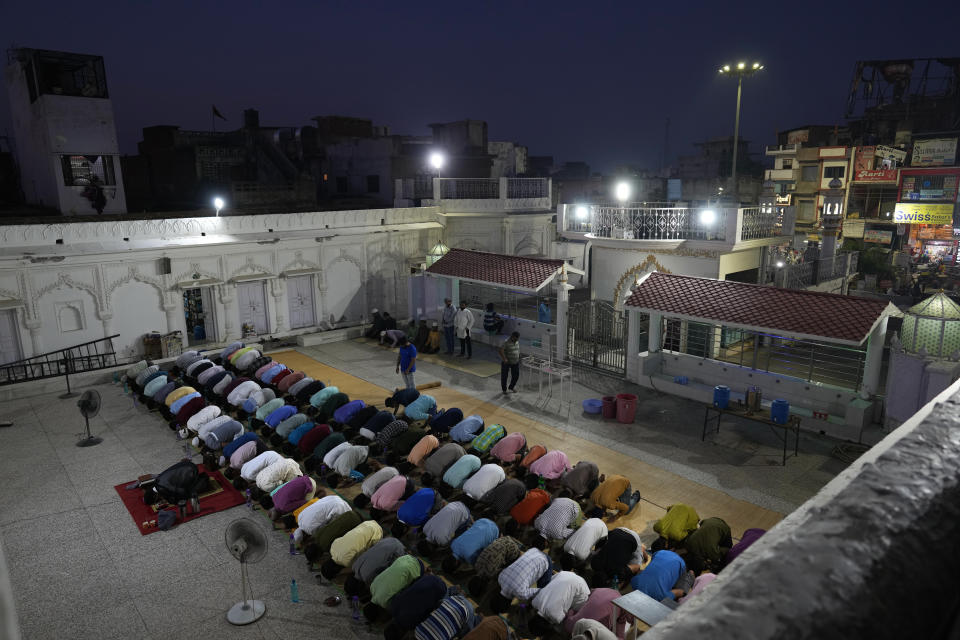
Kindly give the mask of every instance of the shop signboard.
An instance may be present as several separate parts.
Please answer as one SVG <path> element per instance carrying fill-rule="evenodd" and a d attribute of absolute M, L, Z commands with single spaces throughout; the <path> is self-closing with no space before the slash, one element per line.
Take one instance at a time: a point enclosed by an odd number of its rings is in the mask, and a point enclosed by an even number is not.
<path fill-rule="evenodd" d="M 876 157 L 887 160 L 888 159 L 892 159 L 896 164 L 901 165 L 905 162 L 906 157 L 906 153 L 904 150 L 882 145 L 876 145 L 875 152 Z M 874 166 L 880 166 L 879 162 Z"/>
<path fill-rule="evenodd" d="M 809 129 L 798 130 L 792 131 L 787 134 L 787 144 L 791 144 L 808 142 L 809 138 Z"/>
<path fill-rule="evenodd" d="M 858 147 L 855 155 L 854 170 L 858 174 L 862 171 L 872 170 L 874 167 L 874 159 L 876 148 L 875 146 L 865 146 L 863 147 Z"/>
<path fill-rule="evenodd" d="M 914 142 L 911 166 L 952 166 L 956 157 L 957 145 L 957 138 L 939 138 L 926 140 L 918 140 Z"/>
<path fill-rule="evenodd" d="M 897 169 L 876 169 L 874 170 L 858 170 L 855 175 L 855 182 L 870 182 L 874 183 L 887 182 L 895 183 L 897 180 Z"/>
<path fill-rule="evenodd" d="M 954 204 L 939 204 L 904 202 L 898 202 L 895 207 L 893 221 L 897 223 L 912 224 L 953 225 Z"/>
<path fill-rule="evenodd" d="M 867 229 L 864 233 L 863 238 L 864 242 L 887 244 L 891 243 L 893 234 L 892 230 Z"/>

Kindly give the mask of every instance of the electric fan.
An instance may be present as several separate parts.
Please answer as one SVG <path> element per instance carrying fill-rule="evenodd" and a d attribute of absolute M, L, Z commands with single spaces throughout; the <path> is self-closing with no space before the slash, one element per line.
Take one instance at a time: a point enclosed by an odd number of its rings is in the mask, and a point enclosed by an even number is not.
<path fill-rule="evenodd" d="M 101 399 L 98 391 L 90 389 L 84 392 L 77 404 L 81 413 L 85 417 L 86 433 L 86 437 L 79 440 L 76 444 L 80 447 L 87 447 L 96 445 L 102 443 L 102 438 L 96 437 L 91 435 L 89 423 L 89 419 L 96 416 L 99 411 L 101 403 Z"/>
<path fill-rule="evenodd" d="M 252 589 L 249 584 L 249 580 L 246 567 L 247 563 L 254 563 L 262 559 L 265 554 L 267 541 L 265 534 L 250 519 L 240 518 L 230 523 L 225 532 L 225 542 L 228 549 L 233 556 L 240 561 L 241 569 L 241 583 L 243 600 L 235 604 L 227 613 L 227 621 L 235 625 L 245 625 L 254 622 L 262 617 L 265 612 L 265 605 L 263 601 L 252 599 Z"/>

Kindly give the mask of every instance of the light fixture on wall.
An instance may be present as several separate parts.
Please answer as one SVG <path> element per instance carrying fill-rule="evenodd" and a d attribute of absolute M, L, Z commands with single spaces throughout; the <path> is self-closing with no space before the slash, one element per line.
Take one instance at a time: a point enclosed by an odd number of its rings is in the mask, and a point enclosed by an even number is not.
<path fill-rule="evenodd" d="M 216 210 L 216 216 L 219 217 L 220 212 L 225 205 L 224 199 L 218 196 L 213 199 L 213 204 Z"/>
<path fill-rule="evenodd" d="M 426 255 L 426 262 L 427 268 L 438 261 L 449 252 L 450 248 L 441 241 L 440 240 Z"/>

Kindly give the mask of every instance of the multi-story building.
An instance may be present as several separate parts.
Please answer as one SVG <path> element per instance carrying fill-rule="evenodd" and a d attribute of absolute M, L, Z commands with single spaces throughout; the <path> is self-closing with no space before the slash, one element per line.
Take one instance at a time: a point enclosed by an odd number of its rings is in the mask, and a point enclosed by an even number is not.
<path fill-rule="evenodd" d="M 23 48 L 9 51 L 5 77 L 11 109 L 17 162 L 25 201 L 29 204 L 55 209 L 65 215 L 88 215 L 102 213 L 124 213 L 128 209 L 119 159 L 119 146 L 102 56 Z"/>
<path fill-rule="evenodd" d="M 698 154 L 680 156 L 674 177 L 681 181 L 682 199 L 687 202 L 703 203 L 723 199 L 732 202 L 733 197 L 744 203 L 757 203 L 762 185 L 760 178 L 762 167 L 749 156 L 749 141 L 742 139 L 737 140 L 737 184 L 735 189 L 731 181 L 734 143 L 732 137 L 721 137 L 694 144 L 701 150 Z"/>

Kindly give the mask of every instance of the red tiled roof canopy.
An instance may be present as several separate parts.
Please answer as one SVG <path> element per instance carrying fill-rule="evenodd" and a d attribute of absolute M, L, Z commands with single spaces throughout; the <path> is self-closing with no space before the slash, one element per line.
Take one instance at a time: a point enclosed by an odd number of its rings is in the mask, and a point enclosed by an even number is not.
<path fill-rule="evenodd" d="M 509 287 L 520 288 L 535 291 L 546 285 L 564 264 L 564 260 L 521 257 L 460 249 L 452 249 L 426 270 L 428 273 Z"/>
<path fill-rule="evenodd" d="M 831 341 L 859 345 L 867 338 L 877 322 L 885 315 L 899 313 L 889 302 L 835 294 L 786 289 L 751 284 L 653 272 L 641 282 L 624 304 L 629 307 L 695 319 L 709 320 L 723 325 L 778 332 L 795 337 L 823 338 Z"/>

